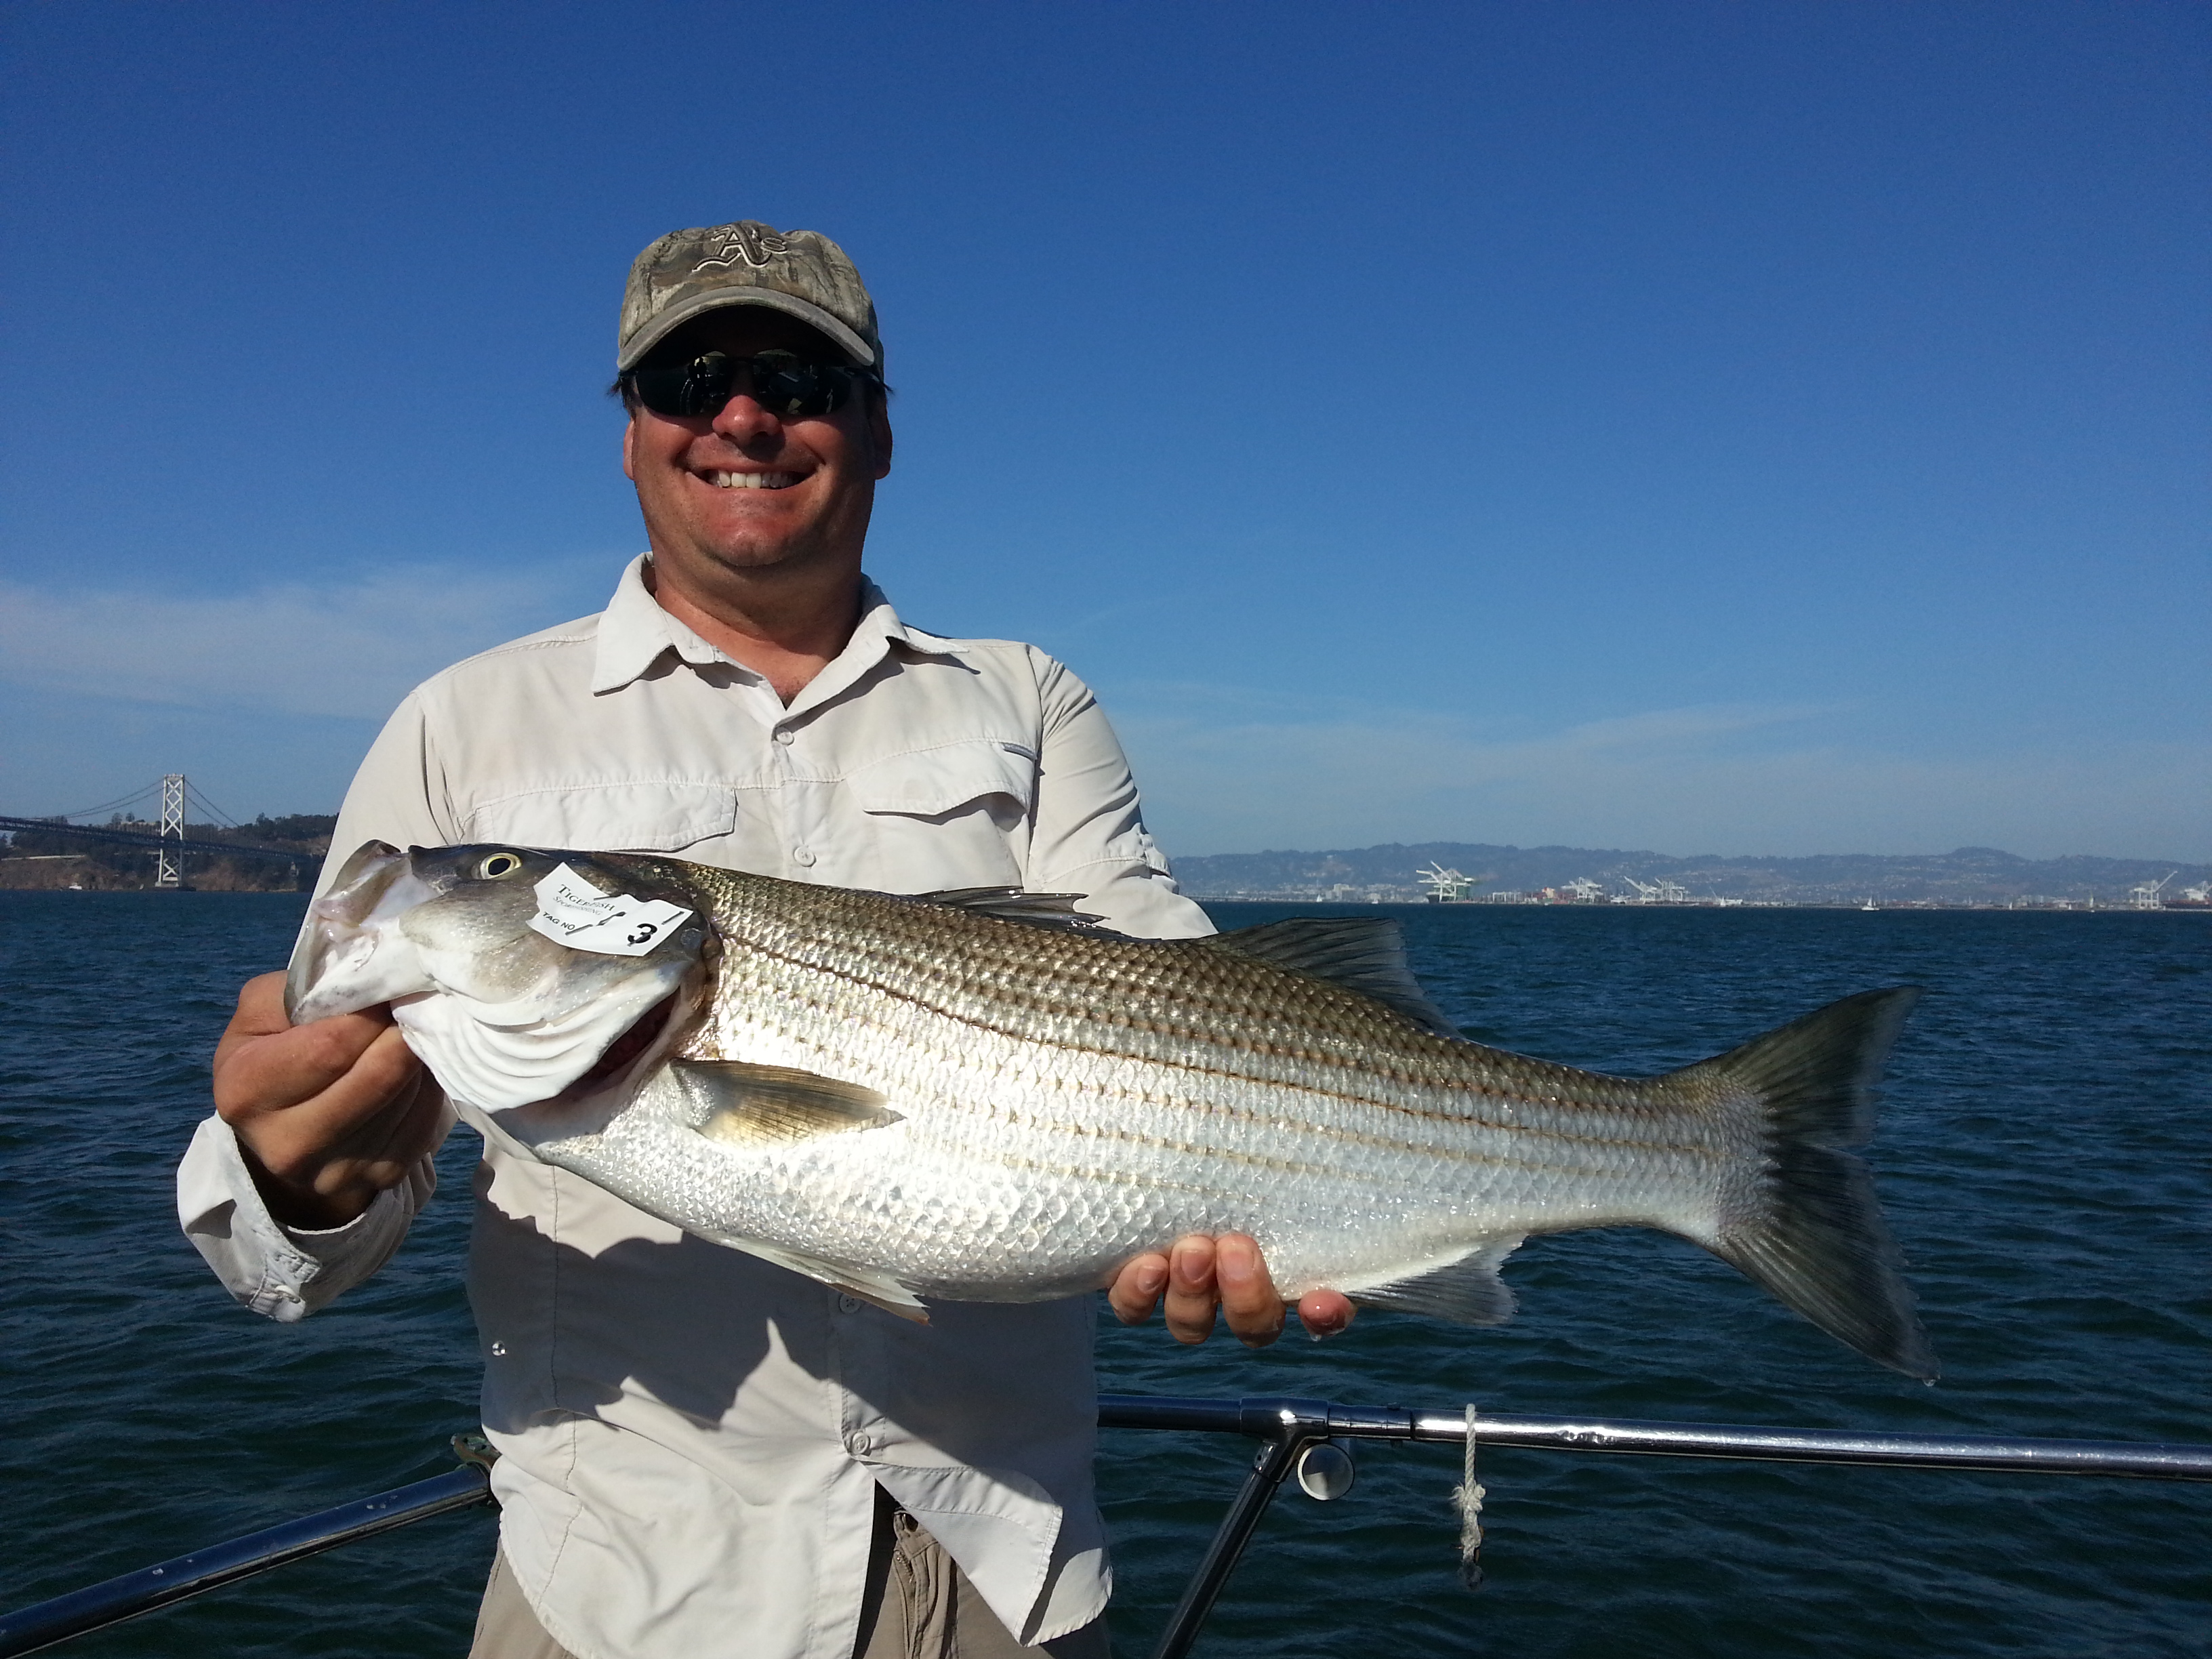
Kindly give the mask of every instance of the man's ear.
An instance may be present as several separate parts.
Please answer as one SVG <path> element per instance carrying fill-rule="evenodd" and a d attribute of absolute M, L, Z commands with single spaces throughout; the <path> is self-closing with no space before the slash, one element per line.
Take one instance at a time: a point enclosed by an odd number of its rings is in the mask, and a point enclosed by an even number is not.
<path fill-rule="evenodd" d="M 890 470 L 893 448 L 893 436 L 888 416 L 888 392 L 879 385 L 871 388 L 868 424 L 875 459 L 874 476 L 878 480 L 886 477 Z"/>
<path fill-rule="evenodd" d="M 635 483 L 636 476 L 635 470 L 634 453 L 637 423 L 634 411 L 624 426 L 622 447 L 623 468 L 625 477 Z"/>

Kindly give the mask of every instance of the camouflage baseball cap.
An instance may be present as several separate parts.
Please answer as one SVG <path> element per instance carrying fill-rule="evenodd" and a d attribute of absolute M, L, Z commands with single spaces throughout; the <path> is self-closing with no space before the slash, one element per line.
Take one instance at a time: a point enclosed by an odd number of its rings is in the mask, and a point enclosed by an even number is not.
<path fill-rule="evenodd" d="M 881 352 L 873 305 L 855 267 L 837 245 L 816 232 L 797 229 L 781 233 L 759 222 L 740 221 L 714 227 L 677 230 L 650 244 L 632 264 L 622 308 L 617 370 L 625 373 L 678 325 L 710 310 L 734 305 L 757 305 L 785 312 L 817 328 L 848 354 L 856 365 L 880 369 Z"/>

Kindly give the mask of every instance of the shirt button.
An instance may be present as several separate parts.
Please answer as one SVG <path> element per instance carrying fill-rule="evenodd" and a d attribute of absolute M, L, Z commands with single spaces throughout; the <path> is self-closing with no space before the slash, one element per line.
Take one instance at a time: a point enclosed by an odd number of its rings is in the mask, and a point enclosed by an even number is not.
<path fill-rule="evenodd" d="M 779 745 L 789 746 L 793 741 L 793 734 L 788 728 L 778 727 L 773 731 L 773 740 Z"/>
<path fill-rule="evenodd" d="M 793 863 L 802 867 L 811 867 L 817 862 L 816 854 L 810 848 L 803 847 L 795 848 L 792 854 Z"/>
<path fill-rule="evenodd" d="M 863 1305 L 860 1299 L 849 1294 L 840 1294 L 836 1300 L 839 1312 L 848 1315 L 857 1314 Z"/>
<path fill-rule="evenodd" d="M 872 1437 L 865 1432 L 856 1431 L 848 1434 L 845 1437 L 844 1443 L 848 1452 L 855 1457 L 866 1457 L 875 1450 L 875 1443 Z"/>

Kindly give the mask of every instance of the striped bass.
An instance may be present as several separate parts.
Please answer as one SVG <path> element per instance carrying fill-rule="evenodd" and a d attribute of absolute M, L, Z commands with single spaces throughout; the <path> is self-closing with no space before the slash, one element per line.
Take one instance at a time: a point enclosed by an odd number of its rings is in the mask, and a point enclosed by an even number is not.
<path fill-rule="evenodd" d="M 1201 939 L 1136 941 L 1091 925 L 1061 896 L 994 890 L 915 898 L 804 884 L 646 855 L 484 847 L 400 851 L 369 842 L 311 910 L 287 983 L 295 1023 L 390 1001 L 406 1038 L 471 1122 L 673 1224 L 918 1317 L 925 1298 L 1023 1302 L 1103 1286 L 1123 1262 L 1190 1233 L 1249 1232 L 1288 1299 L 1315 1289 L 1474 1325 L 1502 1322 L 1514 1307 L 1498 1267 L 1531 1233 L 1644 1225 L 1696 1241 L 1861 1353 L 1919 1377 L 1936 1371 L 1863 1163 L 1847 1151 L 1870 1138 L 1881 1066 L 1917 992 L 1899 987 L 1850 996 L 1717 1057 L 1654 1079 L 1624 1079 L 1529 1059 L 1463 1038 L 1420 991 L 1388 919 L 1299 919 Z"/>

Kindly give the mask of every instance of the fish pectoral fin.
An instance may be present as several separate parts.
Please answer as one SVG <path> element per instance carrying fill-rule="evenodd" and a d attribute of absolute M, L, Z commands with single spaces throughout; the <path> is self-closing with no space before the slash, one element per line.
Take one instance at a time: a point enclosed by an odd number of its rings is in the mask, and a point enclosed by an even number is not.
<path fill-rule="evenodd" d="M 1101 916 L 1075 908 L 1086 896 L 1080 894 L 1034 892 L 1014 887 L 997 886 L 941 890 L 912 896 L 917 901 L 963 909 L 1008 921 L 1054 930 L 1089 933 L 1111 933 Z"/>
<path fill-rule="evenodd" d="M 1297 918 L 1220 934 L 1194 942 L 1195 948 L 1229 951 L 1358 992 L 1388 1006 L 1435 1034 L 1459 1039 L 1462 1035 L 1431 1001 L 1410 969 L 1399 924 L 1392 918 Z"/>
<path fill-rule="evenodd" d="M 1376 1286 L 1347 1292 L 1356 1304 L 1418 1313 L 1460 1324 L 1485 1327 L 1505 1322 L 1515 1312 L 1515 1297 L 1498 1273 L 1501 1264 L 1523 1241 L 1523 1235 L 1488 1241 L 1473 1252 L 1442 1266 Z"/>
<path fill-rule="evenodd" d="M 748 1240 L 731 1238 L 723 1242 L 775 1265 L 824 1284 L 899 1317 L 923 1325 L 929 1322 L 927 1309 L 915 1295 L 893 1279 L 861 1267 Z"/>
<path fill-rule="evenodd" d="M 866 1087 L 792 1068 L 732 1061 L 672 1061 L 672 1079 L 694 1104 L 697 1133 L 724 1144 L 750 1147 L 787 1146 L 830 1135 L 879 1127 L 902 1121 L 902 1115 L 890 1109 L 884 1097 Z"/>

